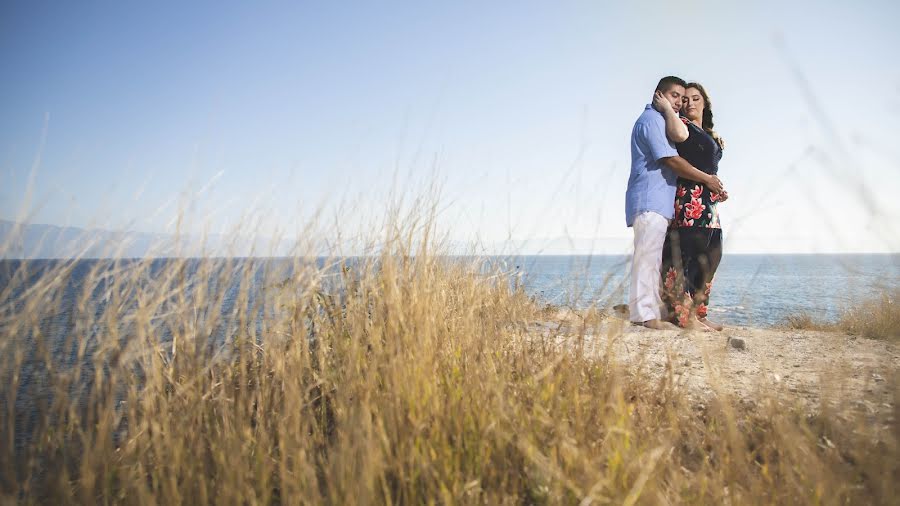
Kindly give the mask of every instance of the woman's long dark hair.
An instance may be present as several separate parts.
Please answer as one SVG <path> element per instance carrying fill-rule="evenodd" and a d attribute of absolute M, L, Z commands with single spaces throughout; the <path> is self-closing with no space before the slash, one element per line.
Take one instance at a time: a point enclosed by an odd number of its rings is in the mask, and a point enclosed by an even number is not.
<path fill-rule="evenodd" d="M 712 105 L 708 95 L 705 89 L 701 84 L 695 82 L 691 82 L 685 85 L 685 89 L 693 88 L 699 91 L 704 101 L 704 107 L 701 124 L 704 131 L 714 138 L 721 148 L 724 148 L 725 144 L 724 140 L 715 132 L 714 127 Z"/>

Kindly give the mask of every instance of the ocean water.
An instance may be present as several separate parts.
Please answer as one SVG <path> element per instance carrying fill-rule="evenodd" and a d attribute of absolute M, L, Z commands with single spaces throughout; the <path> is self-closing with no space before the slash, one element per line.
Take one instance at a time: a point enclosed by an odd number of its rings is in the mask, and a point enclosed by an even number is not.
<path fill-rule="evenodd" d="M 807 314 L 817 319 L 833 321 L 846 309 L 882 293 L 900 288 L 900 254 L 861 254 L 857 255 L 725 255 L 715 276 L 710 302 L 711 317 L 728 324 L 761 327 L 782 324 L 789 315 Z M 605 307 L 627 302 L 628 273 L 631 259 L 625 256 L 512 256 L 483 258 L 486 268 L 501 270 L 512 275 L 512 283 L 521 287 L 541 303 L 582 308 L 595 304 Z M 200 286 L 203 262 L 231 262 L 253 271 L 251 284 L 259 288 L 273 271 L 277 280 L 289 277 L 294 264 L 291 259 L 188 260 L 183 269 L 192 286 Z M 63 262 L 51 260 L 0 260 L 0 292 L 13 299 L 28 287 L 31 280 L 57 268 Z M 100 264 L 109 263 L 109 273 L 120 272 L 129 261 L 120 261 L 117 272 L 112 262 L 99 260 L 82 260 L 71 266 L 64 298 L 73 301 L 82 290 L 79 282 Z M 62 338 L 69 326 L 67 310 L 61 306 L 50 320 L 47 334 Z M 238 292 L 237 286 L 243 275 L 235 272 L 223 298 L 222 315 L 232 313 Z M 12 291 L 6 291 L 13 274 L 24 265 L 29 269 L 29 280 L 14 282 Z M 92 289 L 100 298 L 113 284 L 114 273 Z M 154 260 L 148 272 L 153 278 L 154 272 L 162 271 L 170 260 Z M 322 269 L 324 260 L 315 263 Z"/>
<path fill-rule="evenodd" d="M 716 274 L 710 299 L 710 318 L 734 325 L 765 327 L 783 323 L 788 316 L 803 313 L 822 320 L 835 321 L 846 308 L 857 305 L 884 292 L 900 288 L 900 254 L 845 254 L 841 255 L 725 255 Z M 629 258 L 624 256 L 521 256 L 495 260 L 516 273 L 527 292 L 546 303 L 582 307 L 595 303 L 604 307 L 627 302 Z"/>

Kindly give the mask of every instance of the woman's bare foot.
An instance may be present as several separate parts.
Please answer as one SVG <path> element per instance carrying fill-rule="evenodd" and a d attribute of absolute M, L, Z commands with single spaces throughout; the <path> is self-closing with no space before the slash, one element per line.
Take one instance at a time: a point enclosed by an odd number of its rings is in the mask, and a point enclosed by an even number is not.
<path fill-rule="evenodd" d="M 713 328 L 706 325 L 703 321 L 696 318 L 691 318 L 688 322 L 685 328 L 689 330 L 699 331 L 704 332 L 713 332 L 714 330 Z"/>
<path fill-rule="evenodd" d="M 699 318 L 699 322 L 712 329 L 716 331 L 722 331 L 724 328 L 724 326 L 715 322 L 713 322 L 704 317 L 705 318 Z"/>
<path fill-rule="evenodd" d="M 656 330 L 678 330 L 677 326 L 671 323 L 657 319 L 645 321 L 643 323 L 644 327 Z"/>

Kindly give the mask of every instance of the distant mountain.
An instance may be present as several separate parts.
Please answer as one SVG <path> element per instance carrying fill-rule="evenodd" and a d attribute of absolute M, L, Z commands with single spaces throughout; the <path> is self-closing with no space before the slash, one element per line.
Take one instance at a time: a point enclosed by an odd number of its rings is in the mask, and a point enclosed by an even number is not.
<path fill-rule="evenodd" d="M 295 242 L 290 239 L 275 241 L 267 237 L 254 237 L 216 234 L 203 238 L 196 236 L 180 236 L 129 231 L 116 231 L 38 224 L 20 224 L 6 220 L 0 220 L 0 258 L 38 259 L 49 258 L 117 258 L 222 256 L 229 257 L 264 256 L 290 256 Z M 584 255 L 627 254 L 630 244 L 630 239 L 612 238 L 550 237 L 471 244 L 451 240 L 444 252 L 452 254 L 499 255 Z M 351 243 L 340 245 L 319 241 L 317 255 L 326 255 L 337 250 L 344 255 L 369 254 L 373 248 L 352 247 Z"/>
<path fill-rule="evenodd" d="M 67 258 L 142 257 L 158 248 L 163 257 L 169 252 L 165 246 L 168 236 L 136 232 L 100 230 L 88 230 L 76 227 L 65 227 L 41 224 L 20 224 L 6 220 L 0 220 L 0 257 L 33 259 L 42 258 Z"/>
<path fill-rule="evenodd" d="M 265 238 L 247 238 L 212 235 L 204 239 L 196 236 L 177 236 L 170 234 L 157 234 L 129 231 L 116 231 L 38 224 L 20 224 L 6 220 L 0 220 L 0 258 L 9 259 L 86 258 L 116 258 L 220 256 L 283 255 L 288 251 L 273 251 L 271 239 Z"/>
<path fill-rule="evenodd" d="M 523 239 L 512 239 L 491 242 L 485 241 L 477 241 L 473 243 L 469 243 L 462 241 L 450 241 L 447 250 L 450 254 L 484 256 L 522 256 L 541 255 L 545 256 L 562 255 L 622 255 L 629 254 L 632 240 L 628 238 L 608 237 L 597 237 L 593 238 L 557 236 L 558 237 L 542 237 Z"/>
<path fill-rule="evenodd" d="M 521 255 L 623 255 L 628 253 L 632 242 L 630 238 L 602 237 L 591 238 L 585 237 L 560 237 L 535 238 L 516 240 L 515 239 L 496 244 L 494 250 L 503 253 L 513 253 Z"/>

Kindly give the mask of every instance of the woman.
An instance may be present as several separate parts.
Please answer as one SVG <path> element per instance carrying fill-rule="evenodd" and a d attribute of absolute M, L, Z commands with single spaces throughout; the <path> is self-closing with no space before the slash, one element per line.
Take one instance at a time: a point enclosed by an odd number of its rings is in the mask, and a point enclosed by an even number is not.
<path fill-rule="evenodd" d="M 681 326 L 710 330 L 723 330 L 722 326 L 708 319 L 708 304 L 713 278 L 722 256 L 722 238 L 717 204 L 728 199 L 727 192 L 713 193 L 703 184 L 679 177 L 676 182 L 675 213 L 663 250 L 662 279 L 664 301 L 668 309 L 669 320 Z M 698 169 L 708 174 L 716 175 L 725 142 L 715 133 L 711 103 L 705 90 L 699 83 L 690 83 L 686 86 L 681 112 L 680 125 L 674 114 L 665 114 L 668 134 L 675 140 L 679 155 Z M 686 139 L 682 132 L 687 127 Z"/>

